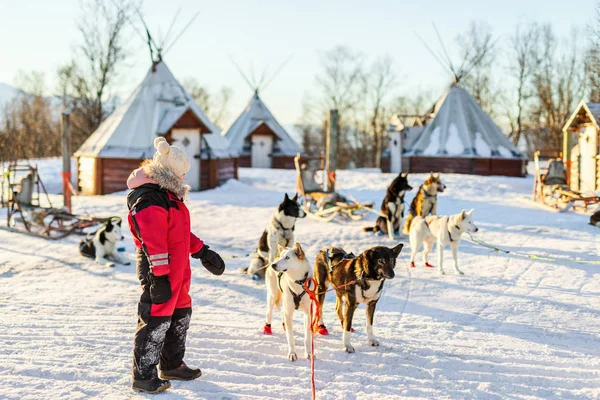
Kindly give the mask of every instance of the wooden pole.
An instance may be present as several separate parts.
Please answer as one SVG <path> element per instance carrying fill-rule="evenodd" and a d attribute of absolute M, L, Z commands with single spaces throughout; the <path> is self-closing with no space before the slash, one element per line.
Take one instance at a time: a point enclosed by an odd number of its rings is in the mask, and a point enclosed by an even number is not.
<path fill-rule="evenodd" d="M 72 196 L 70 183 L 71 179 L 71 141 L 70 118 L 70 110 L 68 109 L 62 112 L 61 124 L 62 138 L 62 147 L 63 169 L 62 177 L 63 179 L 63 187 L 64 205 L 69 213 L 71 213 L 71 196 Z"/>
<path fill-rule="evenodd" d="M 327 132 L 326 139 L 325 170 L 327 174 L 327 187 L 325 188 L 327 192 L 335 192 L 335 187 L 338 151 L 339 147 L 339 117 L 338 110 L 333 109 L 329 110 L 328 117 Z"/>

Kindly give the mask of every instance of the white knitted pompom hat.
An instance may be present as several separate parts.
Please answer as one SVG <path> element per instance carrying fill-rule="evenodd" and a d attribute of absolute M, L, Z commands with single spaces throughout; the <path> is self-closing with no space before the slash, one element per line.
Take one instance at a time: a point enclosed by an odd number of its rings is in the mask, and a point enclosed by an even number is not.
<path fill-rule="evenodd" d="M 186 175 L 190 168 L 190 162 L 188 157 L 183 150 L 175 146 L 170 146 L 164 137 L 157 137 L 154 141 L 154 146 L 157 150 L 153 157 L 153 162 L 156 166 L 165 168 L 170 170 L 178 176 Z"/>

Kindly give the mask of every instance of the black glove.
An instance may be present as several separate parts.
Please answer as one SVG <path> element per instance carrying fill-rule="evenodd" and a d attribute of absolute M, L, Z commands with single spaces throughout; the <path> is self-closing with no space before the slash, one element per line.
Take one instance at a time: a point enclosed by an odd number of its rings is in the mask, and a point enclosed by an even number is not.
<path fill-rule="evenodd" d="M 150 289 L 150 294 L 151 300 L 153 304 L 160 304 L 168 302 L 171 298 L 172 294 L 169 280 L 167 275 L 158 276 L 154 276 L 151 272 L 149 275 Z"/>
<path fill-rule="evenodd" d="M 222 258 L 215 252 L 209 249 L 209 245 L 204 245 L 201 250 L 191 255 L 194 259 L 199 259 L 204 267 L 210 272 L 215 275 L 220 275 L 224 272 L 225 268 L 225 264 Z"/>

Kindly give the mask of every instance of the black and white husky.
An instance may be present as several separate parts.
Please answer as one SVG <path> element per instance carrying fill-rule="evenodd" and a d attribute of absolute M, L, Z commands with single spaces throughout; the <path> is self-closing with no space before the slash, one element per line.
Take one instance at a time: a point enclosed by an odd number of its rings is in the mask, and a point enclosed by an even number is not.
<path fill-rule="evenodd" d="M 124 239 L 121 230 L 121 218 L 113 218 L 98 230 L 92 238 L 82 240 L 79 246 L 80 254 L 89 258 L 94 258 L 97 263 L 112 267 L 116 266 L 114 262 L 125 265 L 131 265 L 130 261 L 120 255 L 117 250 L 117 242 Z"/>
<path fill-rule="evenodd" d="M 298 202 L 298 195 L 296 194 L 293 198 L 289 198 L 286 192 L 283 202 L 279 206 L 277 212 L 273 215 L 269 224 L 261 236 L 256 252 L 252 254 L 252 259 L 247 271 L 250 276 L 258 275 L 261 279 L 265 274 L 265 269 L 275 258 L 278 252 L 278 245 L 288 247 L 294 245 L 294 232 L 296 219 L 306 217 L 306 212 L 302 210 Z"/>

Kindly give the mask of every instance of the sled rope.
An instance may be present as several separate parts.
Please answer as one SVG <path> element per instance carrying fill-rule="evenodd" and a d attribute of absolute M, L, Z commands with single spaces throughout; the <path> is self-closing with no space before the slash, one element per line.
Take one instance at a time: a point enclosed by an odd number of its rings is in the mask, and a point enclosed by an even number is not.
<path fill-rule="evenodd" d="M 310 320 L 311 342 L 311 381 L 312 399 L 316 400 L 315 370 L 315 356 L 314 335 L 318 329 L 318 317 L 320 314 L 320 306 L 316 292 L 317 284 L 315 278 L 310 277 L 305 280 L 304 285 L 304 291 L 308 294 L 310 301 L 310 309 L 309 314 Z"/>
<path fill-rule="evenodd" d="M 499 253 L 511 254 L 517 256 L 531 259 L 535 260 L 548 262 L 555 263 L 566 263 L 585 264 L 600 265 L 600 260 L 580 260 L 560 258 L 552 255 L 548 256 L 542 256 L 534 254 L 507 250 L 505 249 L 499 248 L 491 244 L 485 242 L 475 237 L 469 233 L 470 238 L 470 242 L 490 249 L 494 252 Z"/>

